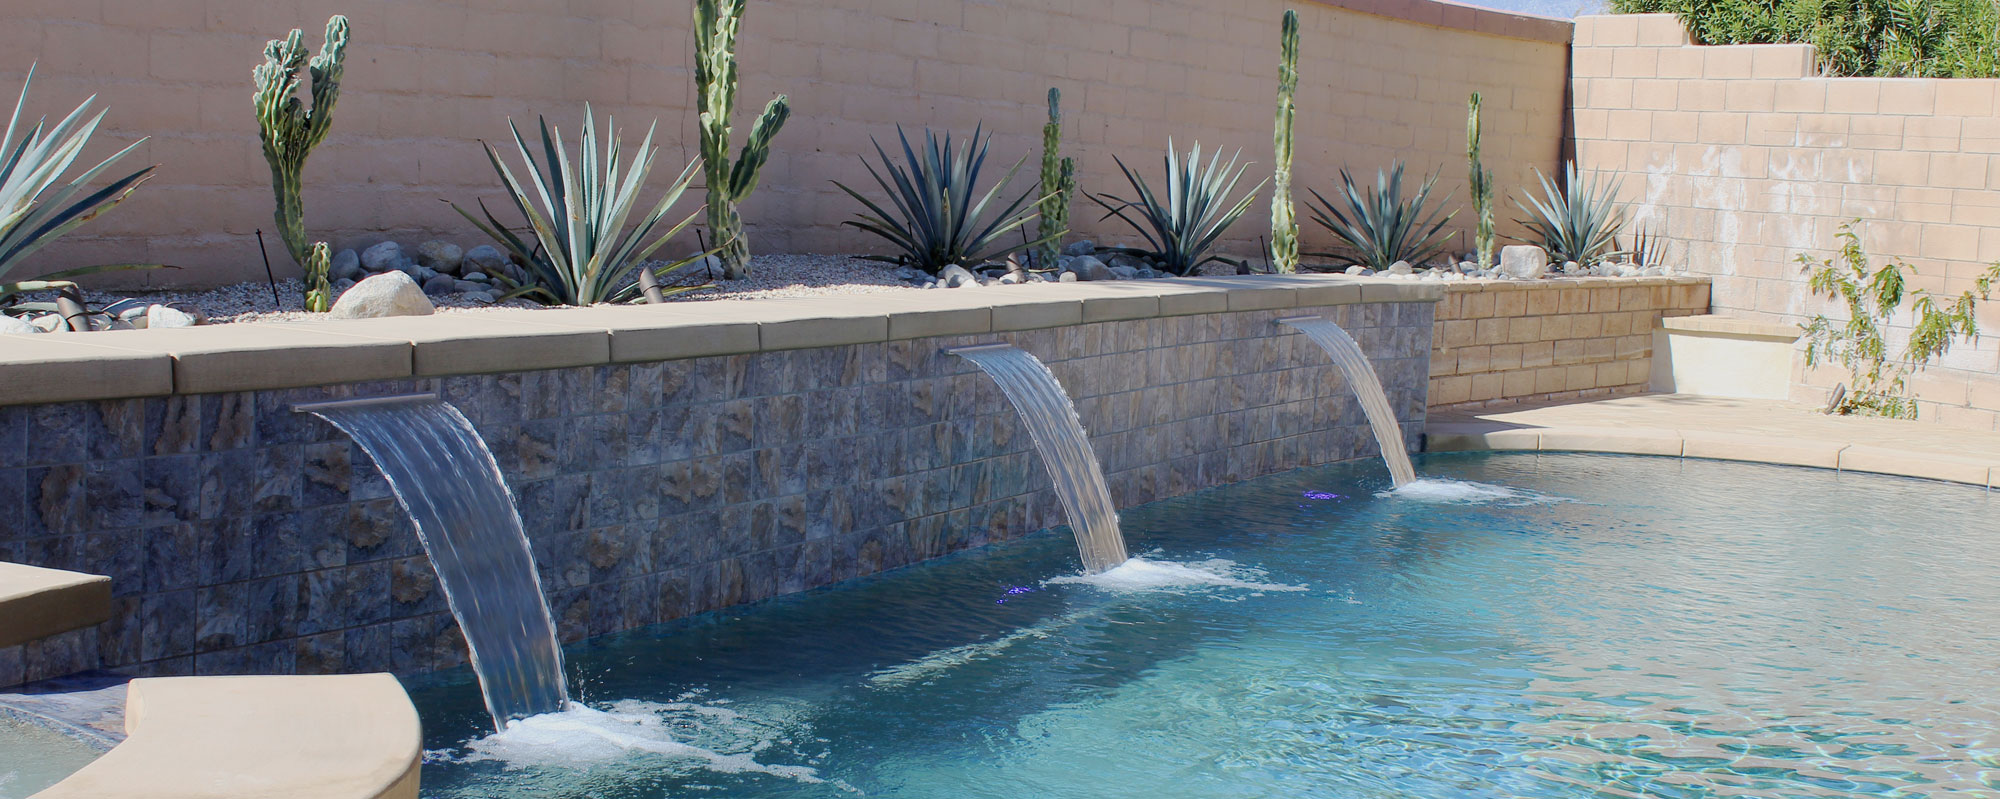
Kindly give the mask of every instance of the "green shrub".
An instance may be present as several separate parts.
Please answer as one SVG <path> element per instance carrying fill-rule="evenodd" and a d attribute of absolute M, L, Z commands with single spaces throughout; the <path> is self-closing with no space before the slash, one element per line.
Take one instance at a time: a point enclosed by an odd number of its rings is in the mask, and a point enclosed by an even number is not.
<path fill-rule="evenodd" d="M 1975 341 L 1979 334 L 1975 314 L 1979 302 L 1988 298 L 1994 283 L 2000 280 L 2000 263 L 1976 277 L 1974 287 L 1951 299 L 1948 306 L 1939 307 L 1938 298 L 1924 289 L 1907 289 L 1908 279 L 1916 274 L 1914 267 L 1894 260 L 1878 269 L 1871 267 L 1860 238 L 1852 229 L 1858 221 L 1840 226 L 1841 249 L 1835 258 L 1815 261 L 1802 252 L 1796 259 L 1808 273 L 1813 294 L 1842 302 L 1848 311 L 1846 320 L 1835 320 L 1821 314 L 1802 326 L 1807 342 L 1806 363 L 1839 362 L 1850 374 L 1851 387 L 1831 410 L 1836 413 L 1916 419 L 1916 402 L 1905 395 L 1906 379 L 1949 351 L 1956 341 Z M 1913 325 L 1901 356 L 1891 357 L 1885 331 L 1907 298 L 1915 300 L 1910 313 Z"/>
<path fill-rule="evenodd" d="M 1807 43 L 1816 46 L 1825 74 L 1839 76 L 1924 77 L 2000 77 L 2000 10 L 1992 0 L 1612 0 L 1612 9 L 1619 13 L 1674 13 L 1684 22 L 1696 40 L 1708 44 Z"/>
<path fill-rule="evenodd" d="M 1108 210 L 1102 221 L 1116 215 L 1146 239 L 1148 248 L 1107 248 L 1150 258 L 1160 264 L 1160 268 L 1177 275 L 1189 275 L 1211 260 L 1241 266 L 1239 262 L 1209 252 L 1221 235 L 1248 210 L 1263 185 L 1262 181 L 1232 205 L 1229 198 L 1249 164 L 1237 165 L 1240 152 L 1224 165 L 1217 151 L 1203 168 L 1198 141 L 1184 158 L 1176 154 L 1170 139 L 1165 157 L 1167 181 L 1164 202 L 1139 175 L 1113 156 L 1136 195 L 1131 201 L 1112 195 L 1091 195 L 1091 199 Z"/>

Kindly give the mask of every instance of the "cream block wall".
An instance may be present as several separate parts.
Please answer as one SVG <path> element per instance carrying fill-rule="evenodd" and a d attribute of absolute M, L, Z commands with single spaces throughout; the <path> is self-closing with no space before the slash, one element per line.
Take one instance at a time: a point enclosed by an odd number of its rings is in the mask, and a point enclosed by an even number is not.
<path fill-rule="evenodd" d="M 36 112 L 59 114 L 95 92 L 110 110 L 96 153 L 150 135 L 131 162 L 162 164 L 158 176 L 124 205 L 48 251 L 39 266 L 155 260 L 188 268 L 126 279 L 194 284 L 262 279 L 253 231 L 272 228 L 268 175 L 257 146 L 248 81 L 266 40 L 300 26 L 313 46 L 329 13 L 346 13 L 353 25 L 343 96 L 329 137 L 307 165 L 305 200 L 308 227 L 341 247 L 440 236 L 471 246 L 481 237 L 442 202 L 505 201 L 477 140 L 507 146 L 506 119 L 531 125 L 537 113 L 573 132 L 585 104 L 618 117 L 631 147 L 655 118 L 664 144 L 655 189 L 696 153 L 688 0 L 594 0 L 560 3 L 513 0 L 12 0 L 0 5 L 0 87 L 12 92 L 31 61 L 40 64 L 33 97 Z M 1242 150 L 1257 180 L 1269 170 L 1280 3 L 1179 0 L 835 0 L 751 0 L 739 48 L 743 71 L 738 131 L 773 93 L 789 92 L 795 109 L 746 213 L 755 249 L 777 252 L 879 250 L 863 233 L 840 225 L 856 207 L 829 182 L 870 183 L 860 159 L 871 137 L 895 137 L 895 124 L 970 132 L 977 122 L 993 132 L 996 172 L 1027 156 L 1016 189 L 1033 184 L 1047 87 L 1064 91 L 1066 152 L 1078 158 L 1083 189 L 1124 193 L 1112 156 L 1153 174 L 1166 143 Z M 1297 1 L 1303 24 L 1296 185 L 1328 190 L 1342 165 L 1368 173 L 1400 156 L 1420 171 L 1442 169 L 1441 186 L 1464 197 L 1464 103 L 1472 90 L 1486 94 L 1485 160 L 1508 185 L 1526 181 L 1530 165 L 1550 169 L 1559 157 L 1569 24 L 1420 0 Z M 1263 201 L 1235 229 L 1229 249 L 1249 255 L 1269 228 Z M 1072 221 L 1087 234 L 1136 241 L 1088 203 L 1079 202 Z M 1306 250 L 1327 248 L 1327 236 L 1307 223 Z"/>
<path fill-rule="evenodd" d="M 1572 85 L 1576 150 L 1580 165 L 1620 178 L 1624 198 L 1633 203 L 1637 227 L 1663 234 L 1689 270 L 1714 277 L 1714 313 L 1762 322 L 1797 323 L 1833 308 L 1810 295 L 1798 256 L 1831 257 L 1839 224 L 1854 220 L 1877 264 L 1899 257 L 1918 268 L 1917 287 L 1956 295 L 2000 255 L 2000 80 L 1820 78 L 1810 45 L 1695 46 L 1672 15 L 1581 16 L 1577 21 Z M 1980 320 L 1990 334 L 1912 381 L 1923 419 L 1978 429 L 1996 429 L 2000 417 L 2000 335 L 2000 303 L 1989 303 Z M 1829 370 L 1799 371 L 1795 399 L 1818 403 L 1842 375 Z"/>

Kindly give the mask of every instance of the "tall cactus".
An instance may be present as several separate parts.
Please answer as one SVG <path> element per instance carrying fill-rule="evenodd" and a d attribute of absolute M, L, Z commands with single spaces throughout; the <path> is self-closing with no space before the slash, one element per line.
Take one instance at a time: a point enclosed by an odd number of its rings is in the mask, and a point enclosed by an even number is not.
<path fill-rule="evenodd" d="M 1481 95 L 1476 92 L 1470 95 L 1467 134 L 1467 146 L 1470 174 L 1470 192 L 1477 216 L 1475 235 L 1475 248 L 1478 267 L 1485 270 L 1494 266 L 1495 246 L 1494 221 L 1492 204 L 1493 192 L 1493 173 L 1483 168 L 1480 156 L 1481 123 L 1480 114 Z"/>
<path fill-rule="evenodd" d="M 1274 270 L 1281 273 L 1296 272 L 1299 260 L 1299 227 L 1295 216 L 1291 188 L 1293 149 L 1294 98 L 1298 80 L 1297 66 L 1299 39 L 1297 12 L 1288 9 L 1283 16 L 1281 39 L 1281 58 L 1274 138 L 1274 175 L 1271 205 L 1272 240 L 1270 257 Z"/>
<path fill-rule="evenodd" d="M 1041 162 L 1041 199 L 1039 203 L 1038 238 L 1044 240 L 1036 249 L 1036 265 L 1041 268 L 1052 268 L 1060 258 L 1061 237 L 1068 232 L 1068 214 L 1070 201 L 1076 188 L 1074 159 L 1060 156 L 1061 120 L 1059 89 L 1051 87 L 1048 92 L 1049 117 L 1043 131 L 1044 150 Z"/>
<path fill-rule="evenodd" d="M 694 34 L 696 41 L 696 80 L 700 118 L 701 151 L 707 191 L 707 218 L 725 278 L 740 279 L 750 275 L 750 252 L 737 205 L 753 192 L 770 151 L 770 142 L 790 115 L 787 96 L 780 94 L 769 102 L 754 124 L 737 160 L 732 164 L 728 158 L 737 83 L 735 44 L 746 0 L 697 0 L 694 10 Z"/>
<path fill-rule="evenodd" d="M 278 234 L 292 258 L 305 271 L 305 308 L 310 311 L 327 311 L 333 302 L 326 243 L 308 243 L 303 221 L 301 189 L 303 167 L 308 155 L 326 136 L 338 97 L 349 28 L 346 17 L 335 15 L 327 23 L 321 53 L 308 61 L 300 30 L 294 28 L 285 39 L 269 41 L 264 53 L 265 61 L 252 72 L 256 88 L 253 96 L 263 152 L 270 166 L 276 203 L 274 215 Z M 296 96 L 302 66 L 309 70 L 312 106 L 308 111 Z"/>

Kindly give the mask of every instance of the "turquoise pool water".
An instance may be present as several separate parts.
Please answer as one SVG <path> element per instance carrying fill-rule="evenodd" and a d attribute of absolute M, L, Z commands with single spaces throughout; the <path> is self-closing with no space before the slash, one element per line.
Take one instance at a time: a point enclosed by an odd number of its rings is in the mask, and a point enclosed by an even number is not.
<path fill-rule="evenodd" d="M 1985 490 L 1905 479 L 1756 465 L 1614 456 L 1508 454 L 1424 457 L 1421 475 L 1508 488 L 1491 492 L 1433 479 L 1394 496 L 1378 463 L 1301 471 L 1130 510 L 1122 518 L 1133 551 L 1148 560 L 1107 580 L 1076 581 L 1076 548 L 1064 535 L 1044 535 L 821 591 L 597 641 L 569 650 L 571 680 L 585 706 L 483 737 L 487 720 L 469 673 L 443 676 L 415 689 L 430 747 L 424 793 L 438 797 L 1421 797 L 1725 797 L 1966 796 L 2000 791 L 2000 559 L 1993 544 L 2000 508 Z"/>

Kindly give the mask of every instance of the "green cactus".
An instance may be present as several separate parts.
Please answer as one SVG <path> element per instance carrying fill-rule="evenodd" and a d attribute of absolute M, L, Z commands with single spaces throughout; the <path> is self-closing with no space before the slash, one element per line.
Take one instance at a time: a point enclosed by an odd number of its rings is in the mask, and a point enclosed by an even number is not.
<path fill-rule="evenodd" d="M 1297 66 L 1299 41 L 1299 25 L 1296 11 L 1287 9 L 1282 24 L 1278 98 L 1274 135 L 1274 174 L 1271 207 L 1272 240 L 1270 257 L 1273 270 L 1282 273 L 1296 272 L 1299 260 L 1299 227 L 1295 216 L 1291 188 L 1293 149 L 1294 98 L 1298 80 Z"/>
<path fill-rule="evenodd" d="M 694 10 L 694 33 L 696 41 L 696 80 L 700 118 L 701 152 L 707 190 L 707 219 L 725 278 L 740 279 L 750 275 L 750 251 L 737 206 L 755 190 L 762 167 L 768 159 L 771 142 L 789 116 L 788 98 L 781 94 L 770 101 L 756 120 L 736 162 L 728 160 L 737 82 L 735 44 L 746 0 L 697 0 Z"/>
<path fill-rule="evenodd" d="M 265 50 L 265 61 L 252 72 L 257 89 L 253 95 L 263 152 L 270 166 L 276 203 L 274 216 L 279 235 L 292 259 L 305 271 L 305 308 L 310 311 L 327 311 L 332 301 L 326 243 L 308 243 L 303 220 L 301 195 L 302 171 L 308 155 L 326 136 L 338 97 L 349 28 L 346 17 L 335 15 L 328 21 L 321 53 L 308 61 L 300 30 L 294 28 L 285 39 L 269 41 Z M 296 96 L 302 66 L 309 69 L 312 106 L 308 111 Z"/>
<path fill-rule="evenodd" d="M 1475 235 L 1475 247 L 1478 267 L 1485 270 L 1495 265 L 1495 236 L 1492 204 L 1493 192 L 1493 173 L 1483 168 L 1480 156 L 1481 123 L 1480 116 L 1481 95 L 1477 92 L 1470 94 L 1467 134 L 1470 175 L 1470 192 L 1477 216 Z"/>
<path fill-rule="evenodd" d="M 1051 87 L 1048 93 L 1049 118 L 1043 129 L 1044 150 L 1041 163 L 1041 198 L 1039 206 L 1038 238 L 1043 240 L 1036 250 L 1036 265 L 1041 268 L 1053 268 L 1060 256 L 1061 237 L 1068 232 L 1069 205 L 1076 187 L 1074 159 L 1060 156 L 1061 120 L 1059 89 Z"/>

